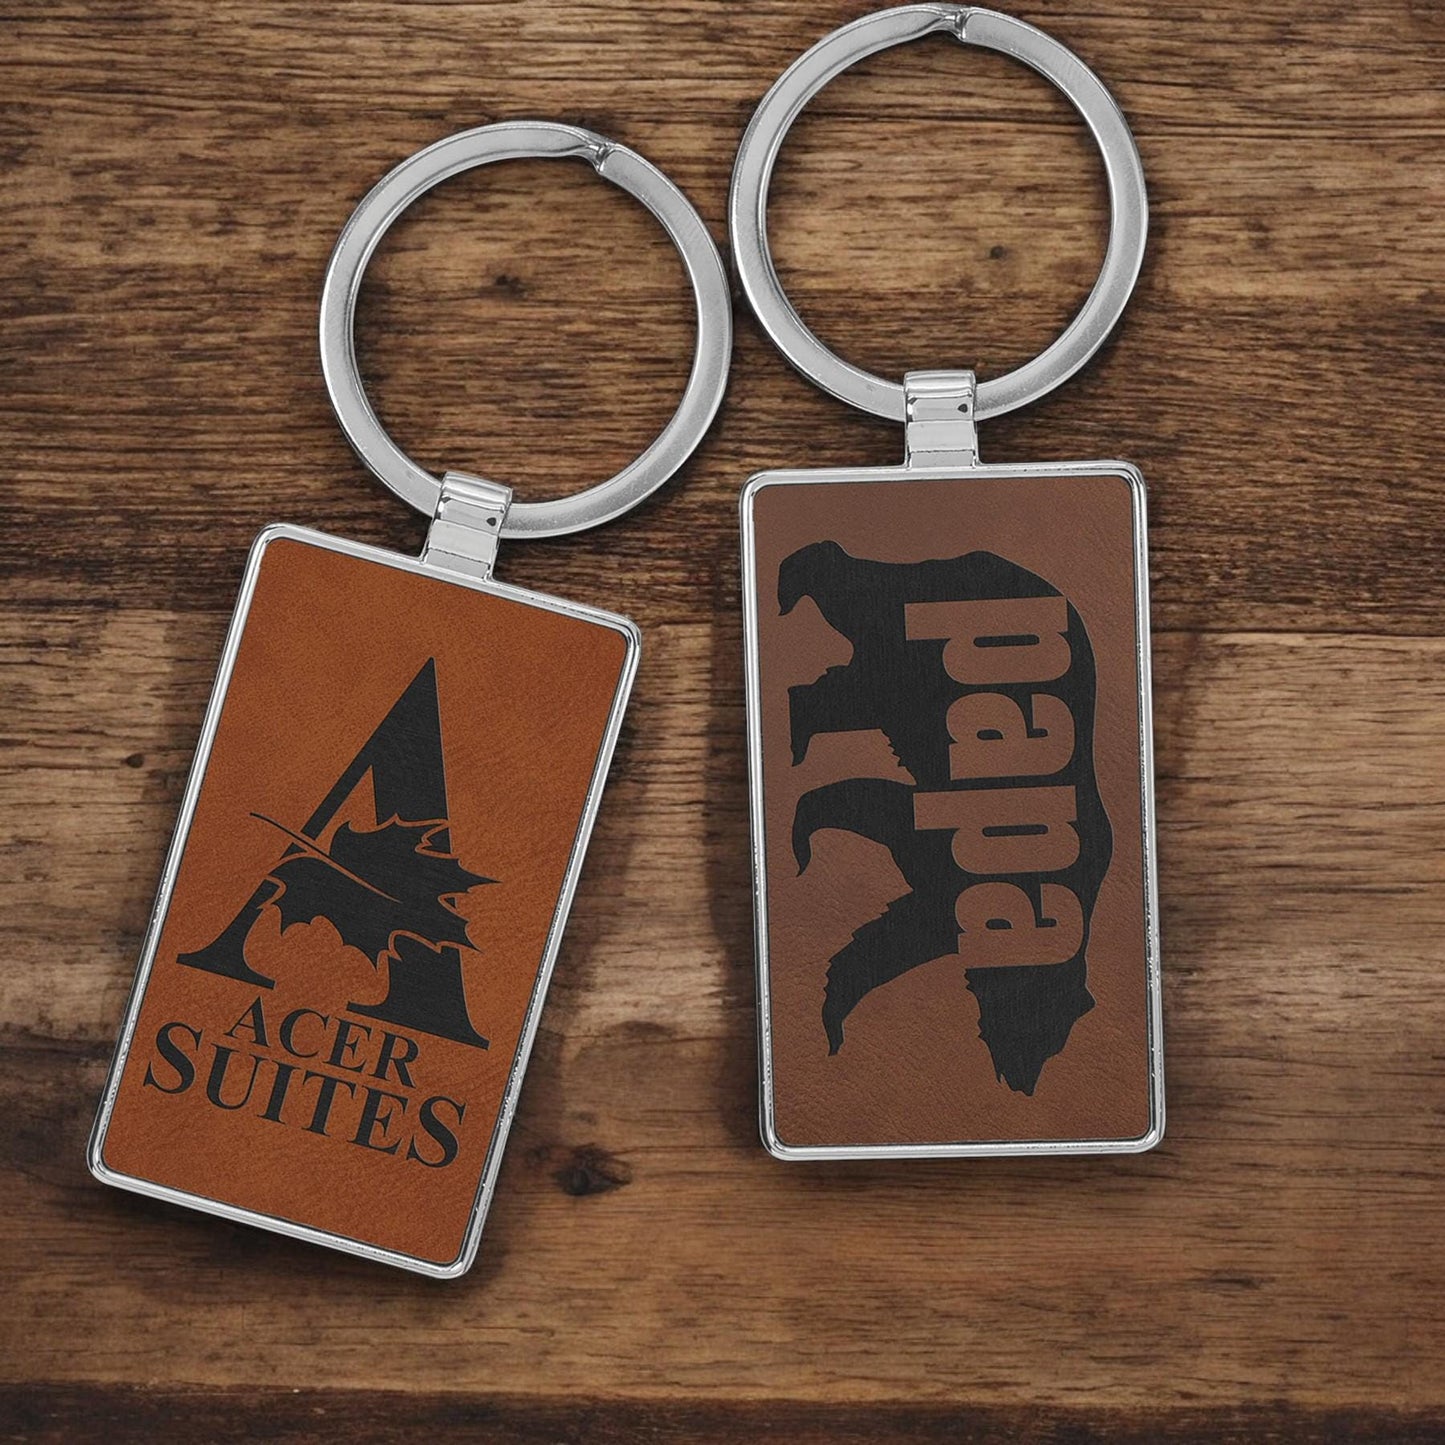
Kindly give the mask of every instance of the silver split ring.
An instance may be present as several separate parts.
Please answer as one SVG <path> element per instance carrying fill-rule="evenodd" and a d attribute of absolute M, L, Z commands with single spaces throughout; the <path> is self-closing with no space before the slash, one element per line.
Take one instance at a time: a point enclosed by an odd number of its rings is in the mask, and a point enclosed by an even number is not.
<path fill-rule="evenodd" d="M 363 199 L 340 234 L 326 271 L 320 305 L 320 345 L 323 374 L 338 421 L 357 454 L 385 485 L 424 515 L 435 514 L 442 481 L 408 457 L 387 433 L 366 396 L 358 369 L 354 340 L 355 309 L 362 276 L 380 240 L 406 207 L 440 182 L 474 167 L 501 160 L 544 157 L 579 158 L 638 200 L 660 221 L 681 256 L 696 302 L 697 340 L 692 368 L 680 404 L 655 441 L 618 474 L 573 496 L 538 502 L 515 502 L 508 509 L 500 535 L 509 538 L 565 535 L 612 520 L 644 500 L 678 470 L 699 444 L 717 412 L 726 384 L 732 344 L 731 300 L 726 271 L 708 228 L 683 194 L 661 171 L 632 150 L 584 129 L 546 121 L 517 121 L 484 126 L 450 136 L 419 151 L 387 174 Z"/>
<path fill-rule="evenodd" d="M 1071 51 L 1039 29 L 993 10 L 921 3 L 879 11 L 832 32 L 795 61 L 761 101 L 744 136 L 735 163 L 729 203 L 730 233 L 740 282 L 764 330 L 796 369 L 837 397 L 871 413 L 899 421 L 907 420 L 904 387 L 850 364 L 829 350 L 805 325 L 783 291 L 769 251 L 766 211 L 771 173 L 786 133 L 806 104 L 830 81 L 854 63 L 885 49 L 935 33 L 1013 57 L 1042 74 L 1072 102 L 1088 126 L 1103 156 L 1110 201 L 1110 233 L 1102 270 L 1086 302 L 1063 333 L 1042 353 L 1016 370 L 978 384 L 976 414 L 980 418 L 1002 414 L 1036 400 L 1073 375 L 1093 356 L 1120 318 L 1141 268 L 1147 233 L 1147 200 L 1142 166 L 1135 143 L 1119 107 L 1098 77 Z"/>

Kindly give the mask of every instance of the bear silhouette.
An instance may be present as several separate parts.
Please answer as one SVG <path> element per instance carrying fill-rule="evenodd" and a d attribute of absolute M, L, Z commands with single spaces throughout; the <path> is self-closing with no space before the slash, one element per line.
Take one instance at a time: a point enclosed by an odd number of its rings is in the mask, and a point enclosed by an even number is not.
<path fill-rule="evenodd" d="M 786 557 L 779 570 L 778 600 L 783 616 L 809 597 L 829 624 L 853 645 L 849 663 L 828 668 L 817 680 L 789 688 L 791 749 L 795 766 L 806 757 L 812 738 L 821 733 L 879 729 L 914 782 L 853 777 L 805 792 L 796 806 L 792 842 L 800 873 L 810 865 L 813 835 L 828 828 L 848 831 L 887 847 L 910 890 L 860 927 L 830 960 L 821 1016 L 831 1055 L 844 1047 L 844 1020 L 868 993 L 926 962 L 957 953 L 959 930 L 954 911 L 959 892 L 977 883 L 1000 881 L 1022 888 L 1042 917 L 1041 884 L 1063 884 L 1079 899 L 1085 925 L 1077 954 L 1059 964 L 968 969 L 966 983 L 978 1002 L 978 1034 L 990 1051 L 997 1077 L 1014 1090 L 1032 1095 L 1046 1061 L 1064 1048 L 1074 1023 L 1094 1006 L 1086 984 L 1089 921 L 1112 854 L 1112 831 L 1100 797 L 1093 762 L 1095 671 L 1092 647 L 1076 609 L 1066 606 L 1070 664 L 1062 676 L 1042 682 L 964 684 L 943 667 L 944 639 L 908 639 L 904 612 L 908 603 L 1060 596 L 1043 578 L 988 551 L 975 551 L 956 558 L 900 563 L 855 558 L 834 541 L 810 544 Z M 1072 785 L 1080 849 L 1069 867 L 1046 873 L 972 873 L 956 863 L 949 830 L 916 828 L 913 803 L 919 791 Z M 1063 767 L 1044 777 L 954 779 L 950 767 L 949 706 L 961 696 L 983 692 L 1004 694 L 1017 704 L 1033 726 L 1032 698 L 1049 694 L 1065 702 L 1074 721 L 1074 749 Z"/>

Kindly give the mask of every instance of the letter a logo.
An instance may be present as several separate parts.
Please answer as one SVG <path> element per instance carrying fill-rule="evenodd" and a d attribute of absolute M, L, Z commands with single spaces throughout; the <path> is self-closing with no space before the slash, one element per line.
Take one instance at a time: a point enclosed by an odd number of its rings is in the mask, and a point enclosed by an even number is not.
<path fill-rule="evenodd" d="M 247 964 L 244 943 L 264 907 L 275 905 L 280 912 L 282 928 L 324 917 L 335 927 L 343 943 L 365 953 L 377 968 L 388 967 L 388 992 L 378 1004 L 347 1003 L 347 1012 L 477 1047 L 488 1048 L 488 1041 L 473 1028 L 465 1003 L 461 951 L 472 947 L 454 900 L 474 887 L 496 881 L 466 870 L 452 853 L 434 659 L 429 658 L 299 831 L 259 813 L 252 814 L 284 834 L 291 842 L 231 922 L 205 948 L 178 957 L 181 964 L 265 989 L 276 982 Z M 357 829 L 345 821 L 322 843 L 328 828 L 369 772 L 374 796 L 375 829 Z"/>

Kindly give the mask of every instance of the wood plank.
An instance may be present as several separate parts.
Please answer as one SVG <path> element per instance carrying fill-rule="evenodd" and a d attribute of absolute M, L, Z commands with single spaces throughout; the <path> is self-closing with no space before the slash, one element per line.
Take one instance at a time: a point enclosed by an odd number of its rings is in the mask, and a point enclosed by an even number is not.
<path fill-rule="evenodd" d="M 613 108 L 663 86 L 695 107 L 720 108 L 718 93 L 741 80 L 755 97 L 804 47 L 864 11 L 846 0 L 823 0 L 803 11 L 791 0 L 750 0 L 725 12 L 652 0 L 624 7 L 586 0 L 560 11 L 522 1 L 411 4 L 404 13 L 376 0 L 351 3 L 343 35 L 306 7 L 229 4 L 208 11 L 204 45 L 197 45 L 196 9 L 182 0 L 107 14 L 84 4 L 23 0 L 6 7 L 6 29 L 21 43 L 8 66 L 31 90 L 119 95 L 132 105 L 214 105 L 217 83 L 248 69 L 249 86 L 231 97 L 239 107 L 256 107 L 272 95 L 322 106 L 341 98 L 378 114 L 423 112 L 440 104 L 473 106 L 522 88 L 610 99 Z M 1177 115 L 1172 92 L 1184 81 L 1199 90 L 1195 126 L 1332 121 L 1357 134 L 1361 122 L 1439 117 L 1434 91 L 1439 59 L 1427 47 L 1445 33 L 1435 7 L 1389 0 L 1278 5 L 1267 10 L 1185 0 L 1109 0 L 1084 14 L 1063 0 L 1030 0 L 1009 12 L 1063 36 L 1120 90 L 1143 89 L 1130 105 L 1141 127 Z M 949 94 L 956 63 L 942 44 L 890 57 L 886 64 L 915 68 L 929 80 L 917 96 L 880 95 L 878 99 L 923 114 Z M 1018 80 L 981 66 L 972 83 L 992 110 L 1024 105 Z M 143 74 L 148 55 L 171 62 Z"/>
<path fill-rule="evenodd" d="M 0 1119 L 8 1120 L 0 1233 L 0 1378 L 113 1382 L 160 1378 L 217 1387 L 306 1379 L 397 1390 L 510 1391 L 545 1400 L 571 1391 L 724 1401 L 737 1394 L 812 1400 L 1128 1409 L 1252 1406 L 1439 1408 L 1445 1329 L 1438 1051 L 1439 830 L 1445 815 L 1440 717 L 1445 639 L 1164 634 L 1158 656 L 1171 1126 L 1160 1151 L 1140 1159 L 788 1168 L 765 1157 L 755 1139 L 748 892 L 736 640 L 703 625 L 653 629 L 640 689 L 548 1008 L 478 1271 L 456 1287 L 437 1286 L 101 1189 L 85 1176 L 81 1154 L 182 761 L 203 700 L 212 648 L 162 614 L 82 612 L 9 630 L 34 734 L 10 750 L 0 799 L 31 817 L 30 859 L 66 858 L 63 875 L 35 866 L 3 896 L 24 968 L 0 977 Z"/>
<path fill-rule="evenodd" d="M 507 114 L 555 113 L 609 128 L 667 166 L 721 235 L 728 171 L 742 118 L 801 36 L 797 13 L 773 3 L 724 26 L 659 7 L 575 11 L 570 25 L 520 7 L 355 7 L 347 65 L 337 70 L 297 12 L 225 12 L 199 48 L 183 3 L 131 18 L 25 6 L 13 20 L 15 98 L 0 111 L 18 201 L 0 221 L 11 277 L 0 312 L 25 345 L 0 357 L 0 421 L 11 439 L 4 522 L 33 540 L 10 558 L 16 598 L 31 604 L 224 607 L 256 527 L 278 517 L 415 550 L 421 523 L 363 473 L 335 429 L 316 370 L 313 314 L 324 259 L 351 203 L 390 163 L 450 129 Z M 1442 65 L 1433 10 L 1380 2 L 1267 15 L 1116 4 L 1095 21 L 1037 8 L 1108 73 L 1137 125 L 1154 196 L 1154 245 L 1140 294 L 1107 357 L 1047 403 L 985 427 L 987 454 L 1000 460 L 1124 453 L 1153 480 L 1156 622 L 1166 628 L 1439 631 L 1443 612 L 1430 549 L 1401 545 L 1401 530 L 1439 510 L 1436 344 L 1442 317 L 1437 258 L 1445 232 Z M 856 360 L 892 375 L 917 365 L 972 363 L 993 372 L 1033 353 L 1055 333 L 1092 284 L 1104 214 L 1097 162 L 1065 102 L 997 56 L 958 55 L 942 42 L 883 56 L 829 88 L 786 147 L 771 223 L 793 297 L 820 334 Z M 677 260 L 641 210 L 577 170 L 535 163 L 456 181 L 400 224 L 368 283 L 361 341 L 380 407 L 404 443 L 436 466 L 459 464 L 546 489 L 570 489 L 614 470 L 648 442 L 680 387 L 692 338 Z M 686 621 L 735 596 L 735 497 L 759 466 L 895 461 L 899 430 L 849 411 L 794 377 L 745 319 L 727 414 L 687 473 L 636 519 L 583 539 L 510 549 L 502 565 L 518 581 L 619 604 L 645 622 Z M 484 108 L 458 83 L 458 53 L 488 82 Z M 643 79 L 621 99 L 616 80 L 644 54 Z M 590 43 L 604 13 L 610 45 Z"/>
<path fill-rule="evenodd" d="M 1106 1439 L 1114 1445 L 1181 1445 L 1198 1441 L 1302 1445 L 1434 1445 L 1445 1428 L 1445 1415 L 1433 1412 L 1312 1410 L 1285 1405 L 1240 1409 L 1065 1410 L 1048 1407 L 957 1409 L 912 1405 L 893 1410 L 807 1405 L 589 1399 L 574 1405 L 509 1398 L 474 1401 L 458 1395 L 319 1390 L 230 1392 L 51 1386 L 22 1392 L 0 1388 L 0 1420 L 30 1445 L 68 1445 L 78 1438 L 101 1436 L 111 1445 L 146 1445 L 181 1422 L 188 1435 L 219 1445 L 248 1445 L 257 1439 L 288 1445 L 361 1438 L 384 1445 L 424 1438 L 439 1445 L 559 1445 L 632 1445 L 643 1438 L 654 1445 L 715 1445 L 760 1438 L 786 1439 L 792 1445 L 881 1445 L 887 1442 L 947 1441 L 952 1445 L 1003 1445 L 1020 1440 L 1059 1441 Z"/>

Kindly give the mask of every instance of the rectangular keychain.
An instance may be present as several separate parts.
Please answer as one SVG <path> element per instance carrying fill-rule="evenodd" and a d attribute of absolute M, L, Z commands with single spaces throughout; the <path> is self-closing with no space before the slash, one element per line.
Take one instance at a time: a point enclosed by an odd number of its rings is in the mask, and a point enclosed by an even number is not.
<path fill-rule="evenodd" d="M 1144 482 L 1135 468 L 1119 461 L 990 466 L 978 460 L 975 422 L 1033 401 L 1085 365 L 1117 322 L 1143 262 L 1147 211 L 1142 165 L 1123 116 L 1103 85 L 1073 54 L 1039 30 L 994 11 L 916 4 L 872 14 L 831 34 L 794 62 L 759 105 L 738 152 L 729 205 L 740 282 L 767 334 L 796 368 L 836 397 L 906 424 L 903 466 L 766 472 L 751 478 L 742 497 L 743 595 L 757 941 L 761 1132 L 771 1153 L 788 1160 L 1143 1151 L 1162 1137 L 1164 1113 Z M 773 163 L 790 124 L 825 83 L 863 57 L 934 32 L 1013 56 L 1052 80 L 1077 106 L 1104 154 L 1113 221 L 1102 274 L 1084 307 L 1051 348 L 1016 372 L 977 385 L 972 372 L 911 372 L 900 387 L 848 364 L 823 347 L 786 300 L 767 249 L 766 204 Z"/>
<path fill-rule="evenodd" d="M 584 130 L 546 122 L 512 122 L 460 133 L 415 154 L 374 187 L 343 230 L 326 275 L 321 312 L 322 366 L 342 430 L 379 479 L 433 520 L 419 560 L 292 526 L 267 527 L 252 549 L 88 1152 L 93 1173 L 111 1184 L 442 1278 L 470 1268 L 638 660 L 639 632 L 625 617 L 503 584 L 491 576 L 499 538 L 569 534 L 619 517 L 671 477 L 703 437 L 723 395 L 732 340 L 727 274 L 704 224 L 679 190 L 638 154 Z M 364 396 L 353 347 L 354 306 L 365 266 L 388 227 L 410 202 L 452 174 L 493 161 L 539 156 L 580 158 L 649 207 L 679 248 L 698 308 L 698 349 L 682 404 L 652 447 L 619 475 L 568 499 L 512 505 L 507 487 L 452 471 L 436 479 L 396 448 Z"/>

